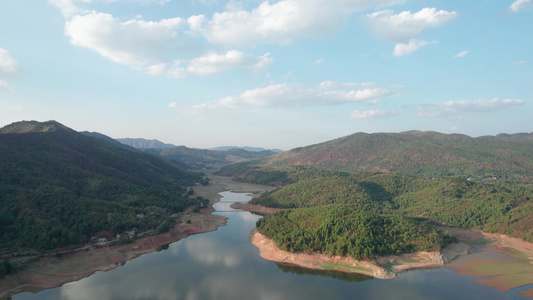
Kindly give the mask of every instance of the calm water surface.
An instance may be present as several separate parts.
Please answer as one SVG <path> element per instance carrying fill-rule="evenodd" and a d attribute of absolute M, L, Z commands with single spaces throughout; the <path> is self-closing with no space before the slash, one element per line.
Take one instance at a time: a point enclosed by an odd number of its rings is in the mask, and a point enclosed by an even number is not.
<path fill-rule="evenodd" d="M 309 270 L 291 266 L 281 265 L 262 259 L 257 248 L 249 242 L 248 237 L 260 216 L 247 212 L 233 211 L 216 213 L 229 217 L 228 225 L 221 227 L 216 231 L 192 236 L 172 244 L 158 252 L 146 254 L 108 272 L 98 272 L 89 277 L 52 289 L 42 291 L 36 294 L 22 293 L 12 297 L 17 300 L 26 299 L 162 299 L 353 299 L 530 299 L 517 295 L 526 288 L 515 289 L 505 294 L 472 281 L 478 278 L 457 274 L 446 268 L 426 270 L 414 270 L 402 273 L 394 280 L 381 280 L 361 275 Z M 221 202 L 247 202 L 250 197 L 245 194 L 223 192 Z M 227 204 L 221 203 L 214 206 L 219 210 L 230 210 Z"/>

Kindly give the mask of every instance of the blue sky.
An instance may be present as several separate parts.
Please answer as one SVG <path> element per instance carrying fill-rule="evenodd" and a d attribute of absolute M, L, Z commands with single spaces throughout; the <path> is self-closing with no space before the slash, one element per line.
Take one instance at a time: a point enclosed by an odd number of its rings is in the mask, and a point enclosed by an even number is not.
<path fill-rule="evenodd" d="M 531 123 L 533 87 L 533 0 L 410 1 L 406 0 L 285 0 L 278 1 L 234 0 L 2 0 L 0 4 L 0 126 L 23 120 L 56 120 L 76 130 L 97 131 L 115 138 L 140 137 L 191 147 L 205 148 L 227 145 L 288 149 L 321 142 L 357 132 L 397 132 L 409 130 L 428 130 L 474 136 L 533 131 Z"/>

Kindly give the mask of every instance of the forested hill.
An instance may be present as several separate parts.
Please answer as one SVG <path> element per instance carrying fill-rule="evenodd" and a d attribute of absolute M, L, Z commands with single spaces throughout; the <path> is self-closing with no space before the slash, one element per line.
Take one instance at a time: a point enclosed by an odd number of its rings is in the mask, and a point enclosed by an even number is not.
<path fill-rule="evenodd" d="M 373 134 L 359 133 L 318 144 L 295 149 L 277 154 L 259 163 L 274 166 L 299 165 L 305 165 L 347 172 L 380 172 L 405 174 L 428 178 L 434 177 L 438 178 L 455 176 L 488 182 L 501 181 L 529 185 L 533 182 L 533 133 L 507 134 L 474 138 L 465 135 L 453 134 L 443 134 L 435 132 L 408 131 L 400 133 L 377 133 Z"/>
<path fill-rule="evenodd" d="M 318 207 L 281 211 L 264 217 L 258 220 L 256 225 L 259 232 L 273 240 L 279 248 L 286 251 L 310 253 L 318 252 L 330 255 L 350 256 L 357 260 L 374 258 L 379 255 L 400 254 L 405 252 L 422 251 L 438 251 L 453 240 L 449 235 L 420 223 L 400 216 L 380 216 L 346 205 L 328 205 Z"/>
<path fill-rule="evenodd" d="M 434 179 L 422 179 L 406 175 L 363 173 L 350 175 L 341 173 L 323 176 L 312 169 L 300 168 L 301 173 L 315 174 L 304 179 L 303 175 L 299 175 L 302 179 L 265 194 L 253 200 L 253 203 L 270 207 L 285 208 L 304 208 L 335 204 L 347 205 L 370 213 L 412 217 L 428 220 L 444 225 L 480 229 L 487 232 L 496 232 L 521 238 L 533 242 L 533 192 L 531 188 L 508 184 L 486 184 L 458 178 Z M 286 172 L 289 179 L 295 179 L 294 166 Z"/>
<path fill-rule="evenodd" d="M 0 248 L 18 246 L 42 250 L 86 242 L 91 236 L 101 231 L 107 231 L 113 234 L 136 227 L 144 230 L 157 227 L 169 214 L 181 211 L 188 205 L 199 201 L 183 196 L 187 187 L 202 179 L 200 175 L 178 169 L 166 161 L 149 154 L 130 151 L 101 139 L 83 135 L 54 121 L 44 122 L 26 121 L 12 124 L 0 129 Z M 136 218 L 136 214 L 144 214 L 151 217 L 144 219 Z"/>

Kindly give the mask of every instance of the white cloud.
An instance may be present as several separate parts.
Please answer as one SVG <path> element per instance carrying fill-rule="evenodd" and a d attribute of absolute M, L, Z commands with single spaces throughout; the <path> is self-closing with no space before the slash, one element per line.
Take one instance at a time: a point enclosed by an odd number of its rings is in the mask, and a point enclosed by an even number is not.
<path fill-rule="evenodd" d="M 75 16 L 65 24 L 65 32 L 71 39 L 70 41 L 73 45 L 88 48 L 113 61 L 139 69 L 148 64 L 160 63 L 159 59 L 165 52 L 172 42 L 177 38 L 179 26 L 184 23 L 184 19 L 180 18 L 163 19 L 157 22 L 133 19 L 125 22 L 121 22 L 110 14 L 94 12 L 83 16 L 79 15 Z"/>
<path fill-rule="evenodd" d="M 273 61 L 273 59 L 269 57 L 269 53 L 266 54 L 260 57 L 255 57 L 236 50 L 231 50 L 224 54 L 219 54 L 212 52 L 210 52 L 202 56 L 192 60 L 186 70 L 190 73 L 201 76 L 205 76 L 217 73 L 238 67 L 242 67 L 252 72 L 260 71 L 271 65 Z"/>
<path fill-rule="evenodd" d="M 14 92 L 13 86 L 12 88 L 6 81 L 0 79 L 0 88 L 3 88 L 8 90 L 12 92 Z"/>
<path fill-rule="evenodd" d="M 340 88 L 349 89 L 353 89 L 374 87 L 378 85 L 371 82 L 363 83 L 341 83 L 330 81 L 323 81 L 317 86 L 321 89 L 336 89 Z"/>
<path fill-rule="evenodd" d="M 523 65 L 527 63 L 527 61 L 523 60 L 521 61 L 516 61 L 512 64 L 515 65 Z"/>
<path fill-rule="evenodd" d="M 511 4 L 509 8 L 510 11 L 514 13 L 518 12 L 519 11 L 528 7 L 533 6 L 533 0 L 517 0 Z"/>
<path fill-rule="evenodd" d="M 365 111 L 355 110 L 350 115 L 351 118 L 358 119 L 368 119 L 375 118 L 386 117 L 391 115 L 392 114 L 386 111 L 378 110 Z"/>
<path fill-rule="evenodd" d="M 208 21 L 203 17 L 196 16 L 190 29 L 201 34 L 211 43 L 229 46 L 251 46 L 261 43 L 271 43 L 286 44 L 292 42 L 294 38 L 305 36 L 319 37 L 332 35 L 349 17 L 353 13 L 369 7 L 384 6 L 403 2 L 403 0 L 316 0 L 284 0 L 271 4 L 267 1 L 262 2 L 259 6 L 249 11 L 242 9 L 238 6 L 234 7 L 227 11 L 213 14 L 212 18 Z M 199 19 L 206 22 L 198 22 Z"/>
<path fill-rule="evenodd" d="M 366 15 L 366 21 L 372 31 L 375 35 L 396 43 L 394 51 L 394 56 L 402 56 L 411 53 L 428 44 L 426 41 L 414 39 L 427 29 L 438 27 L 454 19 L 458 14 L 454 11 L 437 10 L 436 8 L 424 8 L 414 14 L 409 11 L 404 11 L 398 14 L 394 14 L 393 10 L 384 10 Z"/>
<path fill-rule="evenodd" d="M 469 52 L 470 51 L 465 51 L 467 50 L 463 51 L 453 56 L 455 58 L 461 58 L 466 56 Z"/>
<path fill-rule="evenodd" d="M 396 56 L 403 56 L 411 53 L 416 51 L 420 48 L 430 43 L 437 43 L 435 42 L 427 42 L 423 40 L 421 40 L 411 39 L 408 44 L 400 43 L 396 44 L 394 50 L 393 54 Z"/>
<path fill-rule="evenodd" d="M 268 53 L 258 57 L 235 50 L 230 50 L 223 54 L 209 52 L 199 57 L 186 61 L 179 59 L 169 60 L 173 47 L 188 37 L 179 35 L 181 26 L 187 22 L 194 27 L 193 23 L 202 21 L 191 19 L 187 20 L 179 18 L 164 19 L 156 22 L 137 19 L 121 22 L 116 18 L 109 14 L 94 12 L 86 15 L 76 15 L 70 21 L 66 22 L 65 31 L 73 45 L 90 49 L 115 62 L 123 64 L 152 75 L 164 75 L 176 78 L 182 78 L 190 74 L 201 76 L 206 76 L 235 68 L 241 68 L 250 73 L 256 73 L 269 67 L 274 62 Z"/>
<path fill-rule="evenodd" d="M 456 17 L 457 13 L 454 11 L 437 10 L 436 8 L 424 8 L 414 14 L 409 11 L 404 11 L 395 15 L 392 10 L 384 10 L 373 13 L 366 16 L 366 20 L 374 34 L 378 36 L 397 43 L 404 43 L 417 36 L 427 29 L 440 26 L 448 22 Z"/>
<path fill-rule="evenodd" d="M 0 48 L 0 78 L 4 78 L 8 76 L 12 76 L 17 74 L 21 72 L 21 70 L 18 65 L 16 60 L 9 54 L 9 51 L 4 49 Z"/>
<path fill-rule="evenodd" d="M 61 12 L 65 18 L 69 18 L 77 14 L 80 14 L 87 13 L 87 11 L 80 8 L 76 5 L 75 5 L 73 0 L 48 0 L 48 3 L 57 7 Z"/>
<path fill-rule="evenodd" d="M 132 1 L 149 3 L 153 3 L 164 4 L 171 0 L 48 0 L 48 3 L 52 5 L 57 7 L 61 12 L 65 18 L 69 18 L 75 15 L 86 14 L 90 12 L 89 10 L 79 7 L 78 3 L 89 4 L 95 2 L 109 2 L 107 3 L 122 1 Z"/>
<path fill-rule="evenodd" d="M 23 74 L 23 70 L 19 66 L 17 62 L 10 54 L 8 50 L 0 48 L 0 88 L 6 89 L 14 93 L 14 88 L 5 80 L 15 78 Z"/>
<path fill-rule="evenodd" d="M 205 103 L 180 110 L 187 113 L 198 113 L 208 111 L 214 111 L 228 109 L 240 109 L 244 111 L 262 107 L 265 108 L 288 108 L 318 106 L 325 106 L 338 105 L 376 99 L 382 97 L 392 95 L 391 91 L 377 87 L 369 88 L 364 88 L 357 90 L 336 89 L 330 88 L 326 89 L 323 84 L 316 88 L 305 88 L 296 84 L 274 84 L 263 88 L 259 88 L 248 90 L 238 96 L 232 97 L 228 97 L 209 103 Z M 363 85 L 354 83 L 349 85 Z"/>
<path fill-rule="evenodd" d="M 418 115 L 427 117 L 448 116 L 452 115 L 461 116 L 469 115 L 474 113 L 495 112 L 522 104 L 524 101 L 517 99 L 506 99 L 495 98 L 491 99 L 466 100 L 456 101 L 449 101 L 433 105 L 421 106 L 418 109 Z"/>

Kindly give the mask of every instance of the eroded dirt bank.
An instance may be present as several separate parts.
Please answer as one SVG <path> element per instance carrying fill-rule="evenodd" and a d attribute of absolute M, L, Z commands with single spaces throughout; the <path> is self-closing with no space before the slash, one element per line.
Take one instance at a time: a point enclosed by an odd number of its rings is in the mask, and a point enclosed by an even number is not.
<path fill-rule="evenodd" d="M 451 245 L 441 252 L 425 252 L 421 251 L 397 256 L 384 256 L 377 258 L 374 262 L 370 261 L 358 261 L 350 257 L 332 256 L 321 254 L 315 254 L 293 253 L 281 250 L 276 246 L 275 242 L 253 229 L 249 239 L 260 251 L 260 255 L 265 259 L 280 263 L 296 265 L 306 268 L 321 270 L 334 270 L 353 273 L 358 273 L 382 279 L 388 279 L 395 278 L 397 273 L 407 269 L 427 267 L 440 266 L 458 256 L 466 255 L 470 246 L 463 243 L 459 243 Z"/>
<path fill-rule="evenodd" d="M 473 230 L 450 227 L 440 227 L 440 229 L 448 231 L 461 242 L 449 245 L 438 253 L 432 252 L 420 252 L 395 256 L 384 256 L 376 259 L 376 263 L 362 262 L 347 258 L 333 256 L 297 254 L 279 250 L 274 242 L 253 230 L 250 236 L 252 243 L 258 247 L 263 258 L 280 263 L 297 265 L 305 268 L 334 270 L 364 274 L 378 278 L 394 278 L 395 274 L 404 270 L 415 268 L 444 266 L 453 270 L 458 273 L 483 278 L 475 281 L 502 291 L 507 291 L 514 288 L 533 284 L 533 244 L 525 241 L 500 234 L 494 234 Z M 245 203 L 237 208 L 266 214 L 275 212 L 273 209 Z M 533 289 L 528 289 L 520 294 L 533 298 Z"/>

